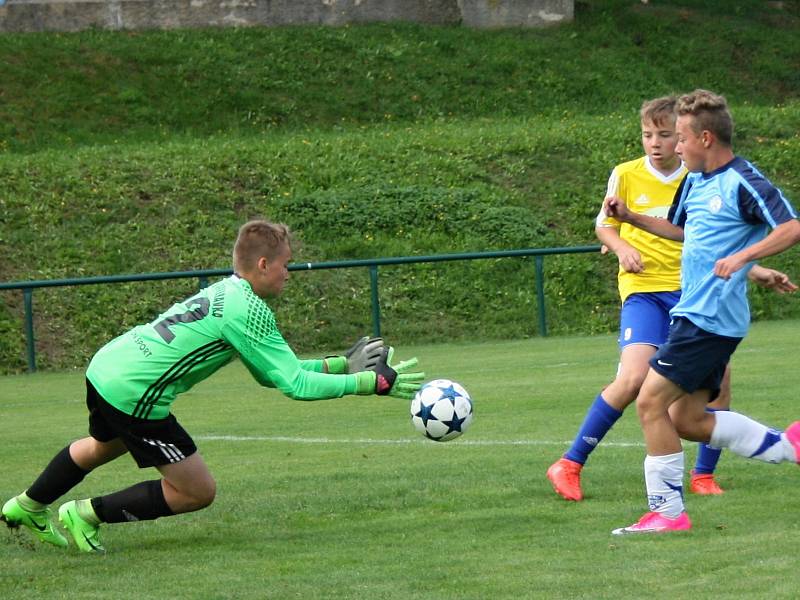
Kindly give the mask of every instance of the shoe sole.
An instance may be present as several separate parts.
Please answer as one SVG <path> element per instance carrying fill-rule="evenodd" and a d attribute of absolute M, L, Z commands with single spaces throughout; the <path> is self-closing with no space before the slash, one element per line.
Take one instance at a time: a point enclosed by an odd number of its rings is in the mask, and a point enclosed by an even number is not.
<path fill-rule="evenodd" d="M 722 495 L 724 492 L 724 490 L 714 490 L 714 491 L 694 489 L 690 488 L 691 493 L 698 495 L 704 496 L 715 495 Z"/>
<path fill-rule="evenodd" d="M 616 536 L 631 535 L 661 534 L 665 533 L 680 532 L 691 531 L 691 526 L 690 528 L 670 529 L 654 529 L 630 530 L 626 528 L 614 529 L 611 533 Z"/>

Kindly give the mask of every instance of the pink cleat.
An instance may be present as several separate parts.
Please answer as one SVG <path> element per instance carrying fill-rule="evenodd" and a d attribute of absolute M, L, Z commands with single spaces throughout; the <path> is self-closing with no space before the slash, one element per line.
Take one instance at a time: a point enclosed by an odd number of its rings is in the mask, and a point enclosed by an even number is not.
<path fill-rule="evenodd" d="M 798 464 L 800 464 L 800 421 L 796 421 L 787 428 L 784 432 L 788 441 L 791 443 L 794 448 L 796 456 L 795 459 Z"/>
<path fill-rule="evenodd" d="M 630 526 L 616 529 L 612 531 L 612 535 L 621 535 L 647 533 L 663 533 L 672 531 L 691 530 L 692 524 L 687 513 L 683 511 L 677 518 L 668 518 L 657 512 L 649 512 L 641 517 L 639 521 Z"/>

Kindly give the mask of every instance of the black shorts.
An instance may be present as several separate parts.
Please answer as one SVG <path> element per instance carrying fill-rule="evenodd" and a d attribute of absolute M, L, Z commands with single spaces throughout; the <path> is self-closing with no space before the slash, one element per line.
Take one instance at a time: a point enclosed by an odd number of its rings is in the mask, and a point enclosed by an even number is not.
<path fill-rule="evenodd" d="M 680 387 L 689 394 L 701 389 L 711 390 L 711 401 L 718 396 L 723 376 L 729 360 L 742 338 L 727 337 L 711 333 L 700 328 L 684 317 L 676 317 L 671 323 L 667 341 L 659 349 L 649 362 L 651 368 Z"/>
<path fill-rule="evenodd" d="M 103 399 L 87 378 L 86 383 L 87 389 L 86 402 L 89 413 L 89 432 L 92 437 L 101 442 L 109 442 L 119 437 L 140 468 L 176 463 L 195 453 L 197 449 L 192 439 L 172 414 L 163 419 L 152 420 L 135 418 L 117 409 Z"/>

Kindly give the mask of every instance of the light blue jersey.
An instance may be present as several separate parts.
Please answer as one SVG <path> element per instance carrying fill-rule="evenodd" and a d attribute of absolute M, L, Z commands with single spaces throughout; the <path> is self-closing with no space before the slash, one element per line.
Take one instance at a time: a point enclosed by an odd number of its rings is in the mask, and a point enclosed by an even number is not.
<path fill-rule="evenodd" d="M 729 163 L 710 173 L 689 173 L 679 189 L 669 215 L 671 222 L 684 228 L 684 241 L 681 266 L 681 299 L 669 314 L 673 317 L 682 315 L 702 329 L 718 335 L 741 338 L 745 336 L 750 322 L 750 313 L 747 298 L 747 274 L 753 263 L 733 274 L 729 281 L 715 276 L 713 270 L 717 260 L 731 255 L 758 242 L 766 236 L 769 230 L 796 217 L 795 210 L 783 194 L 750 163 L 737 156 Z"/>

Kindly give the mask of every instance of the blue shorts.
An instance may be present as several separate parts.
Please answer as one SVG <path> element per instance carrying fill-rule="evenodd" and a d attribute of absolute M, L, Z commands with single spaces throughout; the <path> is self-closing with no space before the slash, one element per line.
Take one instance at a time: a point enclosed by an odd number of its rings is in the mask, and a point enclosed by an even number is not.
<path fill-rule="evenodd" d="M 676 317 L 671 324 L 667 341 L 658 350 L 649 363 L 652 369 L 690 394 L 703 388 L 711 391 L 711 401 L 718 396 L 722 379 L 729 360 L 742 338 L 738 338 L 722 336 L 705 331 L 684 317 Z"/>
<path fill-rule="evenodd" d="M 668 336 L 670 321 L 669 312 L 680 298 L 680 290 L 671 292 L 652 292 L 632 294 L 625 299 L 620 314 L 620 328 L 619 341 L 620 350 L 631 344 L 646 344 L 658 347 L 664 343 Z"/>

